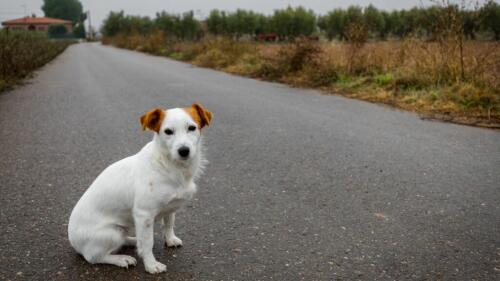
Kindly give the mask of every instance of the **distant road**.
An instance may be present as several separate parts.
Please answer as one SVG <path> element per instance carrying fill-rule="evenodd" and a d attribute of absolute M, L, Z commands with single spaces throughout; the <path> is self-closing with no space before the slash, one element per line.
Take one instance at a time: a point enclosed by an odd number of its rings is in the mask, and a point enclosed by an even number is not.
<path fill-rule="evenodd" d="M 94 44 L 73 45 L 54 61 L 40 70 L 26 85 L 0 95 L 0 279 L 41 280 L 397 280 L 500 280 L 500 135 L 498 131 L 421 120 L 415 114 L 317 92 L 243 78 L 162 58 Z M 140 131 L 139 115 L 154 107 L 182 107 L 198 101 L 214 113 L 213 124 L 203 132 L 210 164 L 201 180 L 196 198 L 178 217 L 176 233 L 184 242 L 183 249 L 164 249 L 158 232 L 154 251 L 158 260 L 167 264 L 168 273 L 156 276 L 146 275 L 142 263 L 128 270 L 107 266 L 90 266 L 72 250 L 67 240 L 66 225 L 72 207 L 100 171 L 113 162 L 136 152 L 151 138 L 151 133 Z"/>

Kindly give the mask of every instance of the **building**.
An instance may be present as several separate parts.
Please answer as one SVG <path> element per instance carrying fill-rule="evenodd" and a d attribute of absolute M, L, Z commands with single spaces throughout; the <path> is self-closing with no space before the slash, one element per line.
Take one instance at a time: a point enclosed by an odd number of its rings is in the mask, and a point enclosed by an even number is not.
<path fill-rule="evenodd" d="M 23 18 L 15 19 L 2 22 L 2 24 L 5 29 L 18 30 L 24 30 L 43 31 L 47 32 L 50 25 L 64 25 L 69 33 L 71 33 L 73 28 L 72 22 L 67 20 L 45 17 L 25 17 Z"/>

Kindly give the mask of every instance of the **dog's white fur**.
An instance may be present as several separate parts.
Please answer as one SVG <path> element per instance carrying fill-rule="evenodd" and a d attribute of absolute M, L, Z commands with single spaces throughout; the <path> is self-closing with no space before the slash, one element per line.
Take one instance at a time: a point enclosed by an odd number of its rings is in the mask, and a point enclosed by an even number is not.
<path fill-rule="evenodd" d="M 70 217 L 68 228 L 69 241 L 75 250 L 91 263 L 102 263 L 125 267 L 136 264 L 136 259 L 130 256 L 113 254 L 124 245 L 136 245 L 139 254 L 143 260 L 146 271 L 150 273 L 158 273 L 166 271 L 166 266 L 156 260 L 152 252 L 154 241 L 154 221 L 161 221 L 165 239 L 167 246 L 182 246 L 182 241 L 174 233 L 175 212 L 188 200 L 192 198 L 197 189 L 194 181 L 200 173 L 204 162 L 201 149 L 201 128 L 209 123 L 212 114 L 195 103 L 191 108 L 177 108 L 164 111 L 157 109 L 146 114 L 140 119 L 144 127 L 155 131 L 153 139 L 136 154 L 119 161 L 106 168 L 95 180 L 83 195 L 74 208 Z M 188 158 L 181 158 L 179 147 L 188 147 L 190 152 Z M 170 136 L 164 131 L 168 129 L 173 132 Z"/>

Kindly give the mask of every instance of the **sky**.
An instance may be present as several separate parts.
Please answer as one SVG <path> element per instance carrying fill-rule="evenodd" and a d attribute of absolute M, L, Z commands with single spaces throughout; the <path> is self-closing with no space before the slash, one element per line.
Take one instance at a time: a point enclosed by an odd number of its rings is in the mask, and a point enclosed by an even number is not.
<path fill-rule="evenodd" d="M 217 9 L 229 11 L 233 11 L 239 8 L 248 9 L 267 14 L 271 14 L 276 9 L 283 8 L 289 5 L 294 7 L 300 5 L 313 10 L 318 14 L 323 14 L 332 9 L 342 7 L 344 8 L 353 4 L 362 6 L 366 6 L 372 4 L 379 8 L 387 10 L 409 8 L 429 3 L 429 0 L 183 0 L 179 1 L 169 0 L 80 0 L 83 6 L 84 10 L 89 10 L 93 27 L 98 29 L 104 19 L 110 11 L 115 11 L 124 10 L 126 14 L 149 16 L 154 17 L 155 13 L 163 10 L 174 13 L 181 13 L 186 11 L 193 10 L 197 18 L 205 18 L 211 9 Z M 35 13 L 38 16 L 43 16 L 41 9 L 44 0 L 0 0 L 0 21 L 18 18 Z"/>

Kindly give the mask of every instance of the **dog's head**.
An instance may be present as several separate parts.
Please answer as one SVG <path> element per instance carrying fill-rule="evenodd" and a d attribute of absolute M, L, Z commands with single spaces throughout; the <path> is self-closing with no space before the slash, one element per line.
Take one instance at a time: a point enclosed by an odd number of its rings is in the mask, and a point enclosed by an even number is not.
<path fill-rule="evenodd" d="M 166 110 L 158 108 L 152 110 L 141 116 L 140 121 L 144 130 L 147 129 L 154 131 L 157 139 L 166 151 L 168 158 L 177 161 L 186 161 L 196 157 L 199 149 L 199 144 L 201 136 L 201 129 L 209 125 L 213 114 L 198 104 L 194 104 L 190 107 L 186 108 L 177 108 Z"/>

